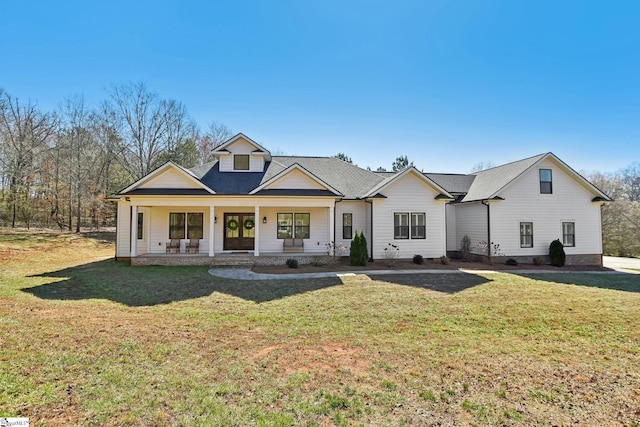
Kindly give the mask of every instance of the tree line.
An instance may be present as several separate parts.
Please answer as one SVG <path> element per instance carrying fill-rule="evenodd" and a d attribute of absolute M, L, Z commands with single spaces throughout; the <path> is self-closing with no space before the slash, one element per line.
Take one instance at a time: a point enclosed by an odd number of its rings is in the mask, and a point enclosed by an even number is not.
<path fill-rule="evenodd" d="M 232 136 L 231 130 L 222 124 L 212 121 L 202 130 L 189 115 L 184 104 L 176 100 L 164 99 L 141 83 L 115 84 L 107 92 L 105 99 L 96 106 L 90 106 L 79 96 L 67 98 L 56 111 L 42 111 L 31 100 L 23 101 L 0 88 L 0 226 L 40 226 L 79 231 L 81 227 L 97 228 L 114 224 L 115 207 L 105 199 L 169 160 L 188 168 L 211 161 L 211 149 Z"/>
<path fill-rule="evenodd" d="M 213 121 L 202 128 L 190 117 L 184 104 L 175 100 L 162 98 L 142 83 L 115 84 L 108 89 L 104 100 L 96 106 L 88 106 L 82 97 L 70 97 L 55 111 L 42 111 L 32 100 L 23 101 L 0 88 L 0 226 L 42 226 L 77 231 L 82 227 L 97 228 L 114 224 L 115 208 L 106 198 L 170 160 L 188 168 L 212 161 L 211 149 L 232 136 L 232 131 L 224 125 Z M 640 163 L 634 163 L 614 173 L 595 172 L 583 173 L 586 178 L 616 201 L 602 207 L 603 250 L 606 255 L 640 256 Z M 405 156 L 398 156 L 391 166 L 393 172 L 414 164 Z M 351 157 L 339 152 L 336 157 L 351 163 Z M 383 166 L 376 171 L 387 171 Z"/>

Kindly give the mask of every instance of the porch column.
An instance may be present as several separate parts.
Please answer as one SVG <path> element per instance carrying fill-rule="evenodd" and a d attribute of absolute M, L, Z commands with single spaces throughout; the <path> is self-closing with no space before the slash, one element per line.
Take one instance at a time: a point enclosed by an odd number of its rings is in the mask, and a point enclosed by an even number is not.
<path fill-rule="evenodd" d="M 214 238 L 215 232 L 214 234 L 215 222 L 215 208 L 214 206 L 210 206 L 209 225 L 209 242 L 208 240 L 209 246 L 209 256 L 212 257 L 214 256 Z"/>
<path fill-rule="evenodd" d="M 335 230 L 334 211 L 334 207 L 333 205 L 329 207 L 329 236 L 328 241 L 329 243 L 334 242 Z M 336 247 L 333 244 L 332 247 Z M 332 252 L 331 255 L 335 255 Z"/>
<path fill-rule="evenodd" d="M 261 218 L 260 220 L 260 208 L 259 206 L 255 206 L 254 234 L 254 256 L 259 256 L 259 246 L 260 242 L 259 242 Z"/>
<path fill-rule="evenodd" d="M 138 205 L 132 205 L 131 214 L 131 234 L 130 257 L 132 258 L 137 256 L 137 246 L 138 224 Z"/>

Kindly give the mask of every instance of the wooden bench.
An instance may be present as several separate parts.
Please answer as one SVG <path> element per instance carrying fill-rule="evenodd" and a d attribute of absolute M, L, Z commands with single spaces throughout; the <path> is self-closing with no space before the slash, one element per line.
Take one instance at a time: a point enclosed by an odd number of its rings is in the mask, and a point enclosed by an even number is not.
<path fill-rule="evenodd" d="M 283 239 L 283 252 L 304 252 L 304 240 L 300 238 L 287 238 Z"/>

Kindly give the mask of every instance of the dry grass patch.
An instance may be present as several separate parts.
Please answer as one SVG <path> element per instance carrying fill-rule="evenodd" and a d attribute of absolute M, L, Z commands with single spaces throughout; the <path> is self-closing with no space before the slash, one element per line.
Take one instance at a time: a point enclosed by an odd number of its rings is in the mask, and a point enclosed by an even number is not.
<path fill-rule="evenodd" d="M 0 247 L 12 253 L 29 253 L 28 258 L 12 256 L 0 261 L 0 416 L 25 416 L 42 425 L 439 425 L 637 425 L 640 421 L 640 338 L 636 324 L 640 314 L 640 281 L 638 276 L 574 274 L 523 277 L 510 274 L 443 274 L 375 277 L 357 276 L 335 279 L 241 282 L 210 277 L 201 267 L 133 267 L 108 259 L 114 249 L 107 239 L 73 235 L 1 234 Z"/>

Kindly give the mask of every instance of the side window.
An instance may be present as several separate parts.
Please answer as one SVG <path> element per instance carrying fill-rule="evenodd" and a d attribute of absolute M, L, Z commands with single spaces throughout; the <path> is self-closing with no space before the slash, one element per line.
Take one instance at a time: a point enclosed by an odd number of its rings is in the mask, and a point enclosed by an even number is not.
<path fill-rule="evenodd" d="M 411 213 L 411 239 L 426 239 L 426 213 Z"/>
<path fill-rule="evenodd" d="M 409 239 L 409 213 L 394 213 L 394 239 Z"/>
<path fill-rule="evenodd" d="M 343 228 L 343 239 L 352 239 L 353 237 L 352 220 L 352 213 L 343 213 L 343 220 L 342 224 Z"/>
<path fill-rule="evenodd" d="M 551 169 L 539 169 L 540 187 L 540 194 L 552 194 L 553 191 L 552 186 L 552 173 Z"/>
<path fill-rule="evenodd" d="M 562 222 L 563 236 L 563 245 L 566 247 L 575 247 L 575 222 Z"/>
<path fill-rule="evenodd" d="M 137 221 L 137 239 L 139 240 L 143 239 L 143 223 L 144 223 L 143 219 L 143 215 L 145 215 L 141 212 L 138 212 Z"/>
<path fill-rule="evenodd" d="M 533 226 L 532 222 L 520 222 L 520 248 L 533 248 Z"/>

